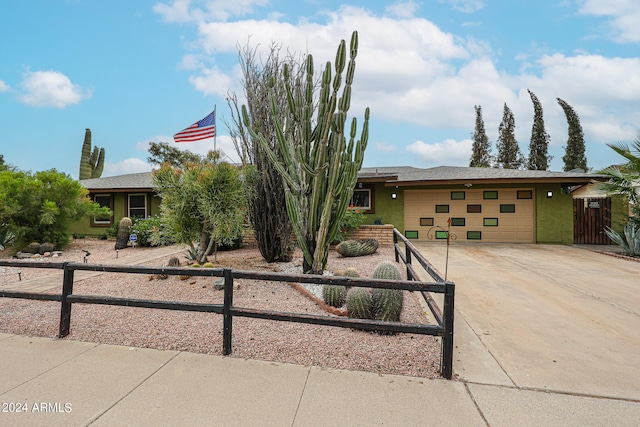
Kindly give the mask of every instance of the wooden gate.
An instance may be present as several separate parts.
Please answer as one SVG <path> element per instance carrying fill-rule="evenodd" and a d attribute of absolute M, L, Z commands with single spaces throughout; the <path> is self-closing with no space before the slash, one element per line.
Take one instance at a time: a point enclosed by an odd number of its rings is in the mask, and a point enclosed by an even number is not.
<path fill-rule="evenodd" d="M 601 244 L 606 245 L 612 243 L 604 231 L 605 227 L 611 227 L 611 198 L 606 197 L 604 198 L 577 198 L 573 199 L 574 209 L 574 244 Z"/>

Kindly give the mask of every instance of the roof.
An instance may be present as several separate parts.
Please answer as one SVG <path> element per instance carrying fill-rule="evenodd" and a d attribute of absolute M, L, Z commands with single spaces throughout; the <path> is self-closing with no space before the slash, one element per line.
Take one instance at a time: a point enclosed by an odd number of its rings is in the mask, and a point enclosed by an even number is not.
<path fill-rule="evenodd" d="M 587 184 L 596 181 L 604 181 L 608 179 L 605 175 L 579 172 L 563 172 L 528 170 L 442 166 L 424 169 L 407 166 L 399 166 L 395 167 L 372 167 L 362 168 L 358 175 L 358 181 L 363 182 L 383 182 L 387 185 L 401 186 L 422 185 L 437 185 L 473 183 L 477 184 L 500 183 L 542 183 L 557 182 L 568 185 Z M 146 190 L 151 191 L 155 189 L 152 177 L 152 171 L 108 177 L 83 180 L 79 182 L 86 188 L 93 191 L 100 190 L 124 191 L 133 190 Z"/>
<path fill-rule="evenodd" d="M 78 181 L 82 185 L 89 190 L 112 190 L 116 191 L 139 190 L 148 190 L 150 191 L 156 188 L 153 182 L 152 176 L 152 172 L 144 172 L 138 173 L 121 175 L 101 178 L 95 178 Z"/>
<path fill-rule="evenodd" d="M 486 168 L 440 166 L 432 168 L 424 169 L 407 167 L 362 168 L 358 178 L 362 181 L 384 182 L 388 185 L 404 186 L 415 185 L 433 185 L 471 183 L 479 184 L 496 183 L 521 183 L 525 182 L 532 183 L 537 182 L 541 183 L 556 182 L 568 185 L 577 185 L 606 180 L 606 176 L 598 174 L 578 172 L 564 172 Z"/>

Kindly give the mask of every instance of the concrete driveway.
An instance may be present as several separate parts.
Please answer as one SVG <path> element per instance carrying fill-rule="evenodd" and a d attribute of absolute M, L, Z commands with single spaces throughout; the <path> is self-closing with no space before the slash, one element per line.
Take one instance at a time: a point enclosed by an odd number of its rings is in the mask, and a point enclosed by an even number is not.
<path fill-rule="evenodd" d="M 640 401 L 640 262 L 629 261 L 571 246 L 556 245 L 504 244 L 473 244 L 453 241 L 449 250 L 448 278 L 456 283 L 456 301 L 454 374 L 468 383 L 499 385 L 531 390 L 545 390 L 563 393 Z M 444 274 L 446 242 L 418 242 L 417 248 Z"/>

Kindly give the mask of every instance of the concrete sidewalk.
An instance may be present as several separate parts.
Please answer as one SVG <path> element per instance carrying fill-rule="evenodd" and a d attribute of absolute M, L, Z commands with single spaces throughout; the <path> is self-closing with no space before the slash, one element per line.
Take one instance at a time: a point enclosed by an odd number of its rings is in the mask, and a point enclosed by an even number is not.
<path fill-rule="evenodd" d="M 0 372 L 0 425 L 21 426 L 45 425 L 50 426 L 122 426 L 197 425 L 220 426 L 443 426 L 633 426 L 640 418 L 640 403 L 628 401 L 519 389 L 512 387 L 324 369 L 219 356 L 136 348 L 0 334 L 0 358 L 3 368 Z"/>

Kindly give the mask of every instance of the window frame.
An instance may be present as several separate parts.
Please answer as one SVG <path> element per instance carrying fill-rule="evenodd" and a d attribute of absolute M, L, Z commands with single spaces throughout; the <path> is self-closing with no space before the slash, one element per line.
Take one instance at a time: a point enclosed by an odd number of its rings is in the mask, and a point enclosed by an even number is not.
<path fill-rule="evenodd" d="M 132 215 L 132 209 L 138 209 L 143 209 L 142 207 L 134 207 L 132 208 L 131 203 L 131 198 L 137 196 L 142 196 L 144 201 L 144 215 L 143 214 L 142 218 L 149 218 L 149 198 L 147 193 L 128 193 L 126 199 L 127 204 L 126 209 L 127 216 L 133 220 L 134 217 L 141 217 L 138 215 Z"/>
<path fill-rule="evenodd" d="M 360 208 L 364 214 L 371 214 L 375 213 L 375 185 L 362 183 L 358 183 L 354 189 L 349 205 L 355 208 Z M 354 202 L 354 197 L 356 192 L 367 192 L 369 200 L 369 206 L 357 206 Z"/>
<path fill-rule="evenodd" d="M 94 203 L 98 203 L 102 206 L 106 206 L 95 200 L 99 197 L 104 197 L 109 199 L 109 202 L 107 206 L 112 212 L 112 215 L 107 219 L 101 220 L 103 219 L 98 219 L 97 220 L 95 216 L 91 216 L 90 225 L 97 227 L 107 227 L 113 225 L 114 218 L 113 215 L 113 193 L 95 193 L 91 195 L 91 199 Z"/>

